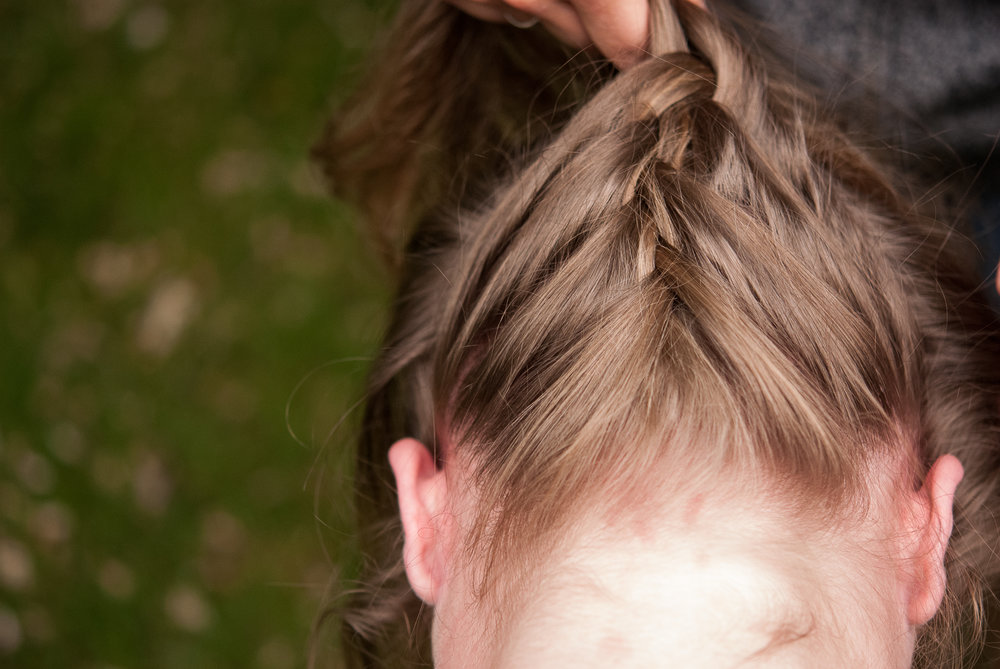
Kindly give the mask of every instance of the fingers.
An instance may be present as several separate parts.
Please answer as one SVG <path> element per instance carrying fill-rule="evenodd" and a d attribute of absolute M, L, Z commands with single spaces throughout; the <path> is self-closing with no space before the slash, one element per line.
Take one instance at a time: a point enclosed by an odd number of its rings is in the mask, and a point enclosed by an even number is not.
<path fill-rule="evenodd" d="M 536 19 L 557 39 L 576 48 L 585 48 L 593 43 L 572 4 L 565 0 L 515 0 L 511 2 L 502 2 L 498 0 L 445 0 L 470 15 L 482 20 L 499 23 L 508 22 L 522 22 L 527 23 L 532 19 Z"/>
<path fill-rule="evenodd" d="M 544 26 L 551 34 L 564 43 L 577 48 L 585 48 L 593 43 L 575 6 L 566 0 L 515 0 L 505 4 L 521 13 L 537 17 Z"/>
<path fill-rule="evenodd" d="M 512 17 L 520 22 L 535 17 L 557 38 L 573 47 L 584 48 L 593 45 L 619 68 L 624 69 L 638 62 L 645 55 L 649 32 L 650 11 L 649 0 L 445 0 L 471 15 L 487 21 L 504 22 Z M 697 6 L 705 7 L 705 0 L 688 0 Z"/>
<path fill-rule="evenodd" d="M 494 2 L 490 0 L 445 0 L 450 4 L 470 15 L 481 20 L 500 23 L 505 21 L 503 14 L 503 5 L 498 2 Z"/>
<path fill-rule="evenodd" d="M 648 34 L 649 16 L 649 0 L 506 0 L 507 5 L 521 12 L 537 16 L 550 32 L 562 41 L 579 48 L 593 45 L 620 68 L 628 67 L 638 61 L 644 53 Z"/>
<path fill-rule="evenodd" d="M 574 5 L 587 34 L 597 49 L 618 67 L 623 70 L 641 60 L 645 53 L 649 32 L 649 0 L 575 0 Z"/>

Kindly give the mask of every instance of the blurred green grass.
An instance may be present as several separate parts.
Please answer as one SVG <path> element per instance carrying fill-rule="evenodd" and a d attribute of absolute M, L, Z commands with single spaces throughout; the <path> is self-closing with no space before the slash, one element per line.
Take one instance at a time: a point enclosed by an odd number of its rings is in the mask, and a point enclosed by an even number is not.
<path fill-rule="evenodd" d="M 13 0 L 0 7 L 0 667 L 257 667 L 275 669 L 304 666 L 309 627 L 334 564 L 352 558 L 345 493 L 347 432 L 330 433 L 361 392 L 364 370 L 381 330 L 386 288 L 345 207 L 326 197 L 306 154 L 330 107 L 355 81 L 370 41 L 386 14 L 386 1 L 178 0 Z"/>

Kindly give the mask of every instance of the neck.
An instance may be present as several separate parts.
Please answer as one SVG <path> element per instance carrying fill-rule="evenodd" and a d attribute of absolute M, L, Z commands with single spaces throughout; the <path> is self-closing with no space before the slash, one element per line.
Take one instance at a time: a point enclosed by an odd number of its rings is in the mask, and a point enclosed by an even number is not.
<path fill-rule="evenodd" d="M 532 573 L 530 588 L 520 584 L 523 595 L 512 600 L 513 607 L 493 644 L 493 669 L 521 667 L 619 667 L 680 666 L 694 669 L 847 666 L 900 669 L 910 666 L 914 637 L 897 605 L 891 561 L 876 558 L 881 539 L 878 522 L 821 535 L 802 536 L 801 524 L 751 500 L 711 502 L 698 495 L 693 503 L 681 504 L 685 517 L 644 524 L 642 533 L 605 523 L 580 528 Z M 436 643 L 447 643 L 439 633 Z"/>

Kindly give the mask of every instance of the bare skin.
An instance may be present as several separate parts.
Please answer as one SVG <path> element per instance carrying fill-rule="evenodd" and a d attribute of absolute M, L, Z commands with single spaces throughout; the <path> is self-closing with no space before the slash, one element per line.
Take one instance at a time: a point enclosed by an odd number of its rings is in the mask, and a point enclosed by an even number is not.
<path fill-rule="evenodd" d="M 677 486 L 666 486 L 640 510 L 643 522 L 637 525 L 626 516 L 595 513 L 601 499 L 589 498 L 576 526 L 503 582 L 503 604 L 480 598 L 476 584 L 477 565 L 466 561 L 463 530 L 477 503 L 465 471 L 458 467 L 437 467 L 426 446 L 406 438 L 390 448 L 390 461 L 396 478 L 405 537 L 404 562 L 413 591 L 435 610 L 432 639 L 435 666 L 441 669 L 539 667 L 650 667 L 806 669 L 817 666 L 863 666 L 875 669 L 903 669 L 910 667 L 917 630 L 936 613 L 945 591 L 944 556 L 951 530 L 953 494 L 963 475 L 960 463 L 952 456 L 941 457 L 916 491 L 893 483 L 905 480 L 895 465 L 873 470 L 871 503 L 860 517 L 846 510 L 843 518 L 804 523 L 768 488 L 754 488 L 735 478 L 719 480 L 708 489 L 678 491 Z M 609 498 L 606 510 L 619 503 Z"/>
<path fill-rule="evenodd" d="M 649 0 L 510 0 L 503 2 L 496 0 L 447 0 L 472 16 L 491 22 L 529 22 L 534 17 L 551 33 L 563 42 L 581 49 L 592 45 L 619 67 L 623 69 L 639 61 L 645 54 L 649 25 Z"/>

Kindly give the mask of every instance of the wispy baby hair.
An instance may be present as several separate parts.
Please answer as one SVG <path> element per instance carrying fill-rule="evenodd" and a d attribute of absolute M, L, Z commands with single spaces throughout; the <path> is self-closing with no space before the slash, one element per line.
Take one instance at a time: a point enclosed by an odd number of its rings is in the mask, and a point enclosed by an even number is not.
<path fill-rule="evenodd" d="M 499 573 L 522 566 L 553 536 L 573 524 L 575 511 L 640 490 L 665 461 L 704 481 L 727 470 L 776 486 L 817 514 L 865 501 L 864 468 L 876 458 L 903 452 L 915 481 L 939 455 L 954 453 L 968 472 L 956 501 L 956 525 L 947 561 L 949 594 L 945 609 L 919 637 L 918 667 L 964 666 L 963 636 L 976 627 L 983 586 L 997 581 L 998 528 L 991 514 L 998 504 L 1000 357 L 997 323 L 981 296 L 960 236 L 904 198 L 889 171 L 827 119 L 802 89 L 776 74 L 711 14 L 685 3 L 654 2 L 650 59 L 624 73 L 602 79 L 591 96 L 487 197 L 444 200 L 421 219 L 408 240 L 391 326 L 372 374 L 357 462 L 357 499 L 368 586 L 353 597 L 343 616 L 349 656 L 357 666 L 428 664 L 426 615 L 406 583 L 400 556 L 401 529 L 385 451 L 397 439 L 408 435 L 436 445 L 439 462 L 457 459 L 470 467 L 480 505 L 466 549 L 482 563 L 483 598 L 489 597 Z M 350 169 L 332 131 L 320 148 L 332 175 Z M 408 48 L 439 59 L 452 58 L 416 40 Z M 448 97 L 452 90 L 426 91 L 426 96 Z"/>

